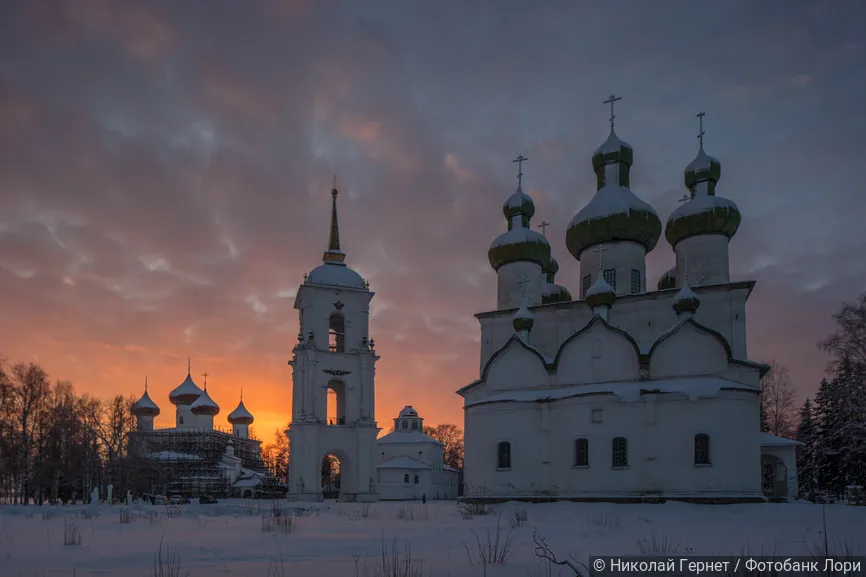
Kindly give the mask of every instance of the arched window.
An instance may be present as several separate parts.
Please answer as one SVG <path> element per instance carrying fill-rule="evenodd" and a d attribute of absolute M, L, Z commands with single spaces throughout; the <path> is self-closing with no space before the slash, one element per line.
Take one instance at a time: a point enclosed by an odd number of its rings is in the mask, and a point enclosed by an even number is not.
<path fill-rule="evenodd" d="M 694 465 L 711 465 L 710 456 L 710 438 L 708 434 L 696 434 L 694 438 Z"/>
<path fill-rule="evenodd" d="M 333 352 L 345 352 L 345 334 L 344 317 L 338 313 L 332 313 L 329 320 L 329 350 Z"/>
<path fill-rule="evenodd" d="M 414 475 L 414 484 L 419 484 L 419 477 L 418 475 Z"/>
<path fill-rule="evenodd" d="M 504 441 L 498 443 L 497 458 L 497 468 L 502 469 L 507 469 L 511 468 L 511 446 L 510 442 Z"/>
<path fill-rule="evenodd" d="M 418 422 L 417 420 L 413 420 L 412 423 L 412 429 L 418 429 Z"/>
<path fill-rule="evenodd" d="M 612 467 L 628 467 L 628 443 L 626 438 L 622 437 L 615 437 L 612 442 Z"/>
<path fill-rule="evenodd" d="M 409 474 L 407 473 L 408 474 L 404 474 L 404 483 L 408 483 L 410 482 L 409 478 Z"/>
<path fill-rule="evenodd" d="M 584 467 L 589 466 L 588 439 L 584 438 L 580 438 L 575 441 L 575 449 L 574 466 L 579 467 Z"/>

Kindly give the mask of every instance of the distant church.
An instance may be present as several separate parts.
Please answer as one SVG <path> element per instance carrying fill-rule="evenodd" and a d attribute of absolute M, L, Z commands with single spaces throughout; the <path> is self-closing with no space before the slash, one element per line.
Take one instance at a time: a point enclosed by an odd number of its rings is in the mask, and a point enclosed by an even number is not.
<path fill-rule="evenodd" d="M 304 276 L 304 281 L 297 293 L 294 306 L 299 312 L 300 333 L 289 364 L 292 368 L 292 419 L 287 432 L 290 444 L 288 498 L 297 501 L 318 501 L 337 492 L 340 501 L 368 502 L 386 499 L 457 498 L 457 472 L 444 465 L 442 444 L 421 432 L 423 420 L 412 407 L 405 407 L 395 420 L 395 431 L 377 440 L 380 429 L 375 419 L 375 364 L 379 360 L 369 326 L 370 303 L 374 295 L 366 281 L 344 263 L 345 255 L 340 248 L 337 202 L 338 190 L 333 188 L 329 248 L 324 252 L 323 263 Z M 331 457 L 336 457 L 338 472 L 333 471 Z"/>
<path fill-rule="evenodd" d="M 535 209 L 532 199 L 522 191 L 522 170 L 518 171 L 518 188 L 502 205 L 508 228 L 488 249 L 489 262 L 498 275 L 497 309 L 475 315 L 481 323 L 480 378 L 459 390 L 465 409 L 465 495 L 493 499 L 597 499 L 634 500 L 664 498 L 717 502 L 762 501 L 766 496 L 796 498 L 795 442 L 759 432 L 760 380 L 770 367 L 748 360 L 746 348 L 746 303 L 755 281 L 730 281 L 728 245 L 740 226 L 741 214 L 733 202 L 715 194 L 722 165 L 704 152 L 702 122 L 698 155 L 685 169 L 686 195 L 663 227 L 664 235 L 676 255 L 676 264 L 660 278 L 655 291 L 647 288 L 645 255 L 655 248 L 663 229 L 656 211 L 629 189 L 633 149 L 615 134 L 612 96 L 610 137 L 591 156 L 598 192 L 568 225 L 564 241 L 570 253 L 581 263 L 579 301 L 554 280 L 558 268 L 546 236 L 529 228 Z"/>
<path fill-rule="evenodd" d="M 232 426 L 231 432 L 214 428 L 214 417 L 220 413 L 220 407 L 209 395 L 205 380 L 204 389 L 198 387 L 192 378 L 188 364 L 188 376 L 169 394 L 169 400 L 175 407 L 175 427 L 154 429 L 154 418 L 160 414 L 160 409 L 149 395 L 146 382 L 144 394 L 132 406 L 132 412 L 136 419 L 136 430 L 129 435 L 130 452 L 135 458 L 134 486 L 139 493 L 179 494 L 189 496 L 203 495 L 248 497 L 263 496 L 258 489 L 267 484 L 268 478 L 261 457 L 261 441 L 249 438 L 249 427 L 254 421 L 254 417 L 246 408 L 241 397 L 237 407 L 226 417 Z"/>

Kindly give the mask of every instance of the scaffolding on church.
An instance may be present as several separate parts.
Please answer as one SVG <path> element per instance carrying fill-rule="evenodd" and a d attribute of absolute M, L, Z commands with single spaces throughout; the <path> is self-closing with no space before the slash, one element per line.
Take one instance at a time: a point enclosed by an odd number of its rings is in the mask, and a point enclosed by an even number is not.
<path fill-rule="evenodd" d="M 232 459 L 227 455 L 227 444 L 232 441 L 234 457 L 240 460 L 240 468 L 258 472 L 265 472 L 260 451 L 260 441 L 238 437 L 218 429 L 179 429 L 173 428 L 130 433 L 130 452 L 134 460 L 133 491 L 140 495 L 146 494 L 179 495 L 194 497 L 204 496 L 225 497 L 231 496 L 232 485 L 239 476 L 239 468 L 231 463 Z"/>

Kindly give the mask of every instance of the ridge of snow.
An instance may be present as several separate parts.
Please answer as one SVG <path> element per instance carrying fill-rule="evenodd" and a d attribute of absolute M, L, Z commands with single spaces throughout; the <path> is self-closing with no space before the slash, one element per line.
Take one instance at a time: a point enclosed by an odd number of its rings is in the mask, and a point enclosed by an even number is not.
<path fill-rule="evenodd" d="M 593 296 L 599 294 L 615 294 L 615 290 L 611 286 L 611 285 L 604 280 L 603 275 L 600 275 L 596 281 L 586 292 L 584 300 L 588 297 Z"/>
<path fill-rule="evenodd" d="M 396 443 L 432 443 L 441 445 L 442 443 L 418 430 L 413 430 L 404 432 L 397 430 L 377 439 L 376 443 L 383 443 L 387 444 Z"/>
<path fill-rule="evenodd" d="M 417 470 L 432 469 L 432 467 L 422 462 L 410 457 L 401 456 L 397 456 L 386 460 L 378 464 L 376 468 L 407 469 L 413 469 Z"/>

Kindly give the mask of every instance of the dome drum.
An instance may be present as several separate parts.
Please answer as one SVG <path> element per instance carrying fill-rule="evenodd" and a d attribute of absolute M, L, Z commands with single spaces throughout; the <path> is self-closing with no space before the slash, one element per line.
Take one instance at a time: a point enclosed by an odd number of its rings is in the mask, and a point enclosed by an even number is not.
<path fill-rule="evenodd" d="M 629 208 L 627 212 L 615 213 L 596 218 L 574 222 L 569 228 L 566 235 L 566 245 L 571 254 L 579 260 L 581 253 L 595 245 L 618 241 L 634 241 L 645 247 L 647 252 L 651 251 L 655 246 L 661 234 L 661 223 L 654 211 Z"/>
<path fill-rule="evenodd" d="M 597 181 L 597 190 L 601 189 L 606 185 L 619 185 L 625 187 L 630 187 L 630 166 L 624 162 L 618 162 L 616 173 L 616 182 L 608 182 L 608 171 L 603 168 L 607 165 L 603 165 L 595 170 Z"/>
<path fill-rule="evenodd" d="M 677 210 L 672 214 L 665 227 L 665 238 L 673 248 L 681 241 L 693 236 L 709 234 L 720 234 L 732 239 L 741 222 L 741 214 L 733 202 L 713 196 L 704 197 L 704 199 L 713 199 L 712 204 L 701 210 Z M 694 199 L 680 208 L 687 209 L 691 203 L 698 199 Z"/>
<path fill-rule="evenodd" d="M 592 163 L 593 169 L 597 174 L 604 165 L 615 162 L 622 163 L 627 171 L 633 163 L 633 150 L 630 145 L 616 137 L 615 133 L 611 133 L 611 135 L 605 143 L 595 151 L 592 157 Z"/>

